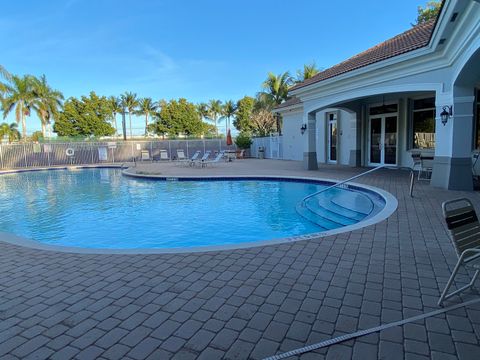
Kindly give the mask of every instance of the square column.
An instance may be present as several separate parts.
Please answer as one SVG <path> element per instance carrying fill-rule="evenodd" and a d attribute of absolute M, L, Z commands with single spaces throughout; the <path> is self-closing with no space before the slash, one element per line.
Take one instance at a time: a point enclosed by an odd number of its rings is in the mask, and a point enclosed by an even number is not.
<path fill-rule="evenodd" d="M 303 136 L 305 136 L 304 146 L 303 161 L 305 170 L 318 170 L 318 166 L 316 148 L 316 113 L 308 113 L 306 117 L 306 121 L 304 123 L 307 127 L 305 132 Z"/>
<path fill-rule="evenodd" d="M 473 190 L 472 169 L 472 161 L 471 156 L 473 136 L 474 102 L 474 96 L 465 96 L 457 97 L 437 95 L 436 104 L 436 144 L 431 185 L 451 190 L 465 190 L 469 191 Z M 444 106 L 448 106 L 453 104 L 453 114 L 445 125 L 442 124 L 440 116 Z"/>

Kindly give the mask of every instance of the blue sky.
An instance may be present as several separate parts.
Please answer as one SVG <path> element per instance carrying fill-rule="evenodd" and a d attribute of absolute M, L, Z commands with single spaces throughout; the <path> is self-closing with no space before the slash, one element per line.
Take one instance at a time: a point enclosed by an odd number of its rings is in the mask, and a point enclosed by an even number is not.
<path fill-rule="evenodd" d="M 0 15 L 0 37 L 3 45 L 0 63 L 12 73 L 23 74 L 45 75 L 52 86 L 68 96 L 80 96 L 93 90 L 102 95 L 118 95 L 126 91 L 132 91 L 143 97 L 151 97 L 156 100 L 184 97 L 193 102 L 207 101 L 213 98 L 223 100 L 236 100 L 246 95 L 254 95 L 269 71 L 277 73 L 289 70 L 293 74 L 306 63 L 315 61 L 318 67 L 326 68 L 397 34 L 409 29 L 416 16 L 418 5 L 426 5 L 424 0 L 387 1 L 383 0 L 360 1 L 356 0 L 331 1 L 299 0 L 249 0 L 235 1 L 207 0 L 203 1 L 159 0 L 114 1 L 110 0 L 58 0 L 41 1 L 26 0 L 4 2 Z M 29 132 L 40 128 L 38 121 L 29 119 Z M 141 127 L 141 120 L 133 126 Z"/>

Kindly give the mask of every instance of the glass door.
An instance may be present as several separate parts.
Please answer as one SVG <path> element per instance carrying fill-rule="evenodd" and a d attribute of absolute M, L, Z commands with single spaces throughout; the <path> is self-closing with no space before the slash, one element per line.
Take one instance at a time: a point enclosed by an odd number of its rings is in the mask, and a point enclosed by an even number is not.
<path fill-rule="evenodd" d="M 383 139 L 384 164 L 393 165 L 397 163 L 396 159 L 397 159 L 397 116 L 385 116 L 384 119 L 384 141 Z"/>
<path fill-rule="evenodd" d="M 328 162 L 335 163 L 337 162 L 337 119 L 332 116 L 330 120 L 329 118 L 328 125 Z"/>
<path fill-rule="evenodd" d="M 397 161 L 397 115 L 378 115 L 370 118 L 369 137 L 369 165 L 396 165 Z"/>
<path fill-rule="evenodd" d="M 369 136 L 370 140 L 369 159 L 369 164 L 381 164 L 382 162 L 382 117 L 372 117 L 370 120 L 370 127 Z"/>

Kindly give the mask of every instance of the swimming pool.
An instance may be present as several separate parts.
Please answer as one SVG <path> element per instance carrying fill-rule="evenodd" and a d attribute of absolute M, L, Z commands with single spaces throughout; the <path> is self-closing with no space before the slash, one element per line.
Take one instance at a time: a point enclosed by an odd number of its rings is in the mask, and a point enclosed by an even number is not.
<path fill-rule="evenodd" d="M 237 178 L 233 179 L 208 179 L 201 181 L 178 181 L 183 179 L 167 179 L 163 181 L 122 176 L 121 170 L 112 168 L 24 172 L 0 175 L 0 231 L 35 240 L 42 244 L 95 249 L 128 249 L 149 248 L 153 249 L 186 248 L 239 244 L 312 234 L 332 229 L 332 225 L 319 223 L 298 214 L 295 206 L 306 196 L 328 186 L 328 183 L 286 179 Z M 345 208 L 345 196 L 340 189 L 336 189 L 338 194 L 335 206 L 339 209 Z M 352 220 L 343 225 L 341 221 L 333 228 L 354 224 L 361 220 L 352 216 L 344 216 Z M 351 210 L 345 209 L 346 215 L 352 215 Z"/>

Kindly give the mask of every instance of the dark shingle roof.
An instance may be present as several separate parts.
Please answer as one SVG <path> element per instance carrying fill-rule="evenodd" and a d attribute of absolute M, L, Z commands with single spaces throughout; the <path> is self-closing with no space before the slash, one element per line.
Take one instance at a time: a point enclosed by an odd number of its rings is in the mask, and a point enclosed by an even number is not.
<path fill-rule="evenodd" d="M 393 57 L 427 46 L 435 27 L 436 20 L 431 20 L 423 24 L 418 25 L 409 30 L 375 46 L 340 63 L 317 74 L 313 77 L 303 82 L 292 87 L 290 90 L 301 88 L 360 68 Z"/>
<path fill-rule="evenodd" d="M 284 102 L 274 107 L 274 110 L 285 108 L 291 106 L 296 105 L 301 103 L 301 100 L 298 98 L 294 96 Z"/>

